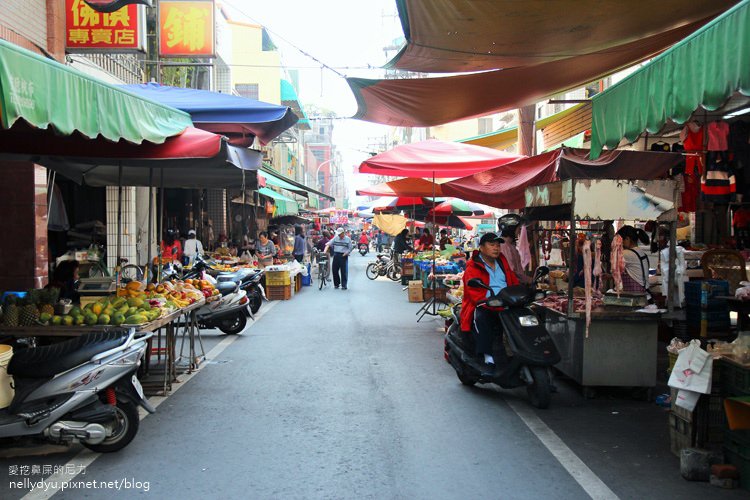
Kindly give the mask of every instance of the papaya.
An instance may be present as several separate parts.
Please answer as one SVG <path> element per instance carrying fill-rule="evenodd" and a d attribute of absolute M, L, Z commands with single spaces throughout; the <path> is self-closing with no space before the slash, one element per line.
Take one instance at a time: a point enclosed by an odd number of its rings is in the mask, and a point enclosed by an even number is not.
<path fill-rule="evenodd" d="M 98 318 L 97 324 L 101 325 L 108 325 L 110 322 L 110 315 L 102 313 Z"/>
<path fill-rule="evenodd" d="M 82 315 L 82 311 L 80 307 L 76 306 L 74 306 L 71 310 L 69 314 L 74 317 L 80 315 Z"/>
<path fill-rule="evenodd" d="M 129 306 L 125 303 L 118 308 L 117 307 L 116 313 L 123 314 L 121 315 L 125 315 L 127 314 L 129 310 Z"/>
<path fill-rule="evenodd" d="M 39 321 L 44 324 L 46 324 L 51 320 L 52 316 L 51 314 L 47 313 L 41 313 L 39 317 Z"/>
<path fill-rule="evenodd" d="M 134 291 L 139 291 L 140 289 L 141 283 L 137 281 L 132 281 L 128 283 L 127 282 L 126 289 Z"/>
<path fill-rule="evenodd" d="M 125 314 L 127 316 L 131 316 L 137 314 L 138 310 L 138 308 L 136 307 L 129 307 L 126 313 L 122 313 Z"/>
<path fill-rule="evenodd" d="M 98 317 L 92 312 L 90 312 L 85 315 L 85 323 L 88 325 L 94 325 L 97 323 Z"/>
<path fill-rule="evenodd" d="M 101 314 L 104 308 L 104 307 L 101 303 L 97 302 L 98 303 L 94 303 L 91 309 L 92 312 L 97 316 Z"/>
<path fill-rule="evenodd" d="M 129 306 L 138 308 L 142 306 L 144 303 L 143 299 L 135 297 L 132 297 L 127 300 Z"/>
<path fill-rule="evenodd" d="M 52 317 L 51 324 L 57 326 L 58 326 L 62 324 L 62 316 L 58 315 L 56 315 Z"/>
<path fill-rule="evenodd" d="M 127 300 L 122 297 L 118 297 L 112 301 L 111 304 L 115 309 L 119 309 L 120 308 L 125 304 L 127 304 Z"/>
<path fill-rule="evenodd" d="M 111 324 L 117 326 L 118 326 L 125 322 L 125 317 L 123 314 L 119 313 L 115 313 L 113 317 L 112 315 L 111 321 Z"/>
<path fill-rule="evenodd" d="M 151 309 L 151 305 L 147 302 L 145 302 L 138 308 L 144 311 L 148 311 Z"/>
<path fill-rule="evenodd" d="M 77 325 L 83 325 L 85 322 L 85 317 L 82 315 L 80 314 L 72 316 L 74 317 L 74 324 Z"/>
<path fill-rule="evenodd" d="M 144 323 L 148 321 L 148 320 L 145 316 L 138 314 L 137 314 L 126 317 L 124 322 L 127 324 L 131 324 L 136 325 Z"/>
<path fill-rule="evenodd" d="M 65 315 L 62 319 L 62 324 L 66 326 L 72 326 L 73 324 L 73 317 L 69 315 Z"/>

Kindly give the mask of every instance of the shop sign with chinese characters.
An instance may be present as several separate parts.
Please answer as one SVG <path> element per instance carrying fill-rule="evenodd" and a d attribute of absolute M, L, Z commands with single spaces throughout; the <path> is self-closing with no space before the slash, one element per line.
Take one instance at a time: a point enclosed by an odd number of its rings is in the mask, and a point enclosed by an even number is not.
<path fill-rule="evenodd" d="M 116 11 L 107 13 L 98 12 L 90 7 L 84 0 L 65 0 L 66 12 L 66 49 L 70 52 L 145 52 L 145 12 L 144 7 L 136 5 L 127 5 Z"/>
<path fill-rule="evenodd" d="M 215 52 L 214 41 L 214 2 L 201 0 L 160 0 L 159 5 L 159 26 L 160 30 L 159 45 L 159 52 L 161 57 L 213 57 Z"/>

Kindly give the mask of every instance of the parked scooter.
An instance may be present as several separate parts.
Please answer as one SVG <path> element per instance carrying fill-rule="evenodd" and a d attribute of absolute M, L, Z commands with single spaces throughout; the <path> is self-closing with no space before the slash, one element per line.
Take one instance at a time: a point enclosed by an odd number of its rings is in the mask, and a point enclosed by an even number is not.
<path fill-rule="evenodd" d="M 461 382 L 465 385 L 471 386 L 477 383 L 494 383 L 503 388 L 512 388 L 526 386 L 531 403 L 538 408 L 545 408 L 549 406 L 553 389 L 550 378 L 549 368 L 560 361 L 561 357 L 549 333 L 529 306 L 539 293 L 535 284 L 550 271 L 545 265 L 536 270 L 533 286 L 517 285 L 506 287 L 496 296 L 491 289 L 478 278 L 470 279 L 467 285 L 473 287 L 484 288 L 490 291 L 490 296 L 479 304 L 506 308 L 498 313 L 510 350 L 508 360 L 503 362 L 500 349 L 503 336 L 499 331 L 495 341 L 493 356 L 498 364 L 493 372 L 487 372 L 487 366 L 475 356 L 475 332 L 462 332 L 460 326 L 460 305 L 453 306 L 453 321 L 445 337 L 445 359 L 454 367 Z"/>
<path fill-rule="evenodd" d="M 88 333 L 76 338 L 48 346 L 22 349 L 13 354 L 7 372 L 14 377 L 15 395 L 9 407 L 0 411 L 0 439 L 4 445 L 21 441 L 42 441 L 64 444 L 78 442 L 96 452 L 115 452 L 129 444 L 139 429 L 139 405 L 152 414 L 156 411 L 146 400 L 136 373 L 147 346 L 146 341 L 151 335 L 135 338 L 135 329 Z"/>
<path fill-rule="evenodd" d="M 248 299 L 250 305 L 248 315 L 252 316 L 257 313 L 266 297 L 264 289 L 261 282 L 264 274 L 264 270 L 245 269 L 241 269 L 235 272 L 223 272 L 213 273 L 217 282 L 226 281 L 232 281 L 240 283 L 240 288 L 246 292 Z M 202 258 L 197 257 L 191 269 L 185 272 L 184 277 L 202 279 L 204 272 L 208 273 L 213 270 Z"/>
<path fill-rule="evenodd" d="M 363 243 L 359 243 L 358 246 L 358 250 L 360 254 L 360 255 L 365 256 L 369 251 L 369 244 Z"/>
<path fill-rule="evenodd" d="M 199 328 L 204 329 L 217 328 L 226 334 L 233 335 L 242 332 L 246 326 L 249 307 L 249 301 L 246 292 L 240 288 L 238 283 L 233 281 L 220 281 L 215 284 L 221 295 L 220 300 L 207 303 L 196 311 L 196 316 Z"/>

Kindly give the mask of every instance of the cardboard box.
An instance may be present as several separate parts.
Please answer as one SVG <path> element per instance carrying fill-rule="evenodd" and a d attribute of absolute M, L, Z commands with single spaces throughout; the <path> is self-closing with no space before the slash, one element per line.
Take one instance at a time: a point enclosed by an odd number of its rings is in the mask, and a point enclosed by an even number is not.
<path fill-rule="evenodd" d="M 409 302 L 423 302 L 424 300 L 422 288 L 422 284 L 421 280 L 408 281 L 408 298 Z"/>

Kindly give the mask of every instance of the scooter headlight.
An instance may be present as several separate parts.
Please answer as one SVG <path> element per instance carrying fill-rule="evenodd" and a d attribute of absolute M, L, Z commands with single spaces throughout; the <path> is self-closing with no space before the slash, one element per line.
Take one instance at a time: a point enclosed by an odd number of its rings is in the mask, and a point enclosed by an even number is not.
<path fill-rule="evenodd" d="M 537 317 L 532 315 L 529 315 L 525 316 L 521 316 L 519 319 L 521 326 L 527 327 L 538 326 L 539 326 L 539 321 Z"/>
<path fill-rule="evenodd" d="M 487 301 L 487 305 L 491 307 L 502 307 L 503 305 L 502 301 L 499 299 L 491 299 Z"/>

